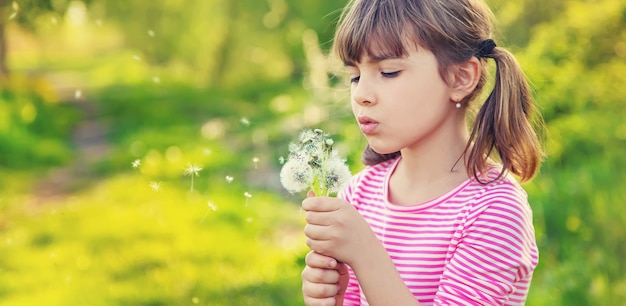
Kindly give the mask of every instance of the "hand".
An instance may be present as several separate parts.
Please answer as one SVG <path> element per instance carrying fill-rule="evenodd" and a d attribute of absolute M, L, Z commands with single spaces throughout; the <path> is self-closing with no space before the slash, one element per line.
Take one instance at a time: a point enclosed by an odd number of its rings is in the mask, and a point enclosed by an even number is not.
<path fill-rule="evenodd" d="M 330 306 L 343 305 L 343 296 L 346 290 L 349 280 L 348 270 L 346 265 L 342 263 L 338 263 L 335 259 L 310 251 L 305 258 L 306 266 L 302 273 L 302 289 L 305 305 L 310 306 L 321 306 L 326 305 Z"/>
<path fill-rule="evenodd" d="M 307 245 L 314 251 L 322 255 L 330 257 L 354 267 L 355 260 L 356 261 L 374 247 L 381 244 L 372 231 L 367 223 L 351 204 L 341 199 L 330 197 L 308 197 L 302 203 L 302 207 L 306 212 L 306 220 L 308 224 L 305 227 L 304 231 L 307 238 Z"/>

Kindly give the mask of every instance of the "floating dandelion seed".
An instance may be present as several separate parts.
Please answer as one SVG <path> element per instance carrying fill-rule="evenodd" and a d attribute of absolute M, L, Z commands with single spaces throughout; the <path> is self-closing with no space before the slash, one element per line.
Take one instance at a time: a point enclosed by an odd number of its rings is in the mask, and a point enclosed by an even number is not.
<path fill-rule="evenodd" d="M 208 209 L 205 214 L 201 220 L 201 222 L 202 224 L 208 215 L 210 211 L 217 211 L 217 207 L 210 201 L 208 203 L 207 201 Z"/>
<path fill-rule="evenodd" d="M 141 166 L 141 160 L 137 159 L 133 161 L 132 164 L 132 168 L 137 168 Z"/>
<path fill-rule="evenodd" d="M 241 124 L 243 124 L 245 126 L 249 126 L 250 124 L 250 122 L 248 118 L 244 117 L 243 116 L 240 120 Z"/>
<path fill-rule="evenodd" d="M 57 25 L 58 20 L 54 17 L 51 18 L 51 22 L 53 25 Z"/>
<path fill-rule="evenodd" d="M 138 55 L 133 55 L 133 57 L 132 58 L 137 61 L 141 61 L 141 57 Z"/>
<path fill-rule="evenodd" d="M 102 26 L 103 23 L 101 19 L 97 19 L 95 22 L 97 26 Z"/>
<path fill-rule="evenodd" d="M 158 192 L 160 189 L 160 183 L 158 182 L 151 182 L 149 186 L 153 189 L 153 190 Z"/>
<path fill-rule="evenodd" d="M 252 160 L 254 164 L 254 168 L 257 169 L 258 169 L 258 164 L 260 160 L 259 158 L 255 156 Z"/>
<path fill-rule="evenodd" d="M 187 168 L 185 168 L 184 173 L 186 176 L 190 176 L 191 178 L 191 184 L 190 191 L 193 192 L 194 180 L 194 176 L 198 176 L 200 171 L 203 169 L 197 165 L 189 164 Z"/>
<path fill-rule="evenodd" d="M 282 167 L 280 174 L 280 179 L 283 187 L 292 193 L 299 192 L 309 189 L 314 191 L 318 195 L 327 195 L 338 192 L 349 180 L 351 176 L 350 170 L 345 163 L 345 160 L 339 157 L 333 149 L 334 142 L 328 135 L 319 129 L 313 130 L 306 130 L 301 133 L 297 142 L 289 144 L 289 155 Z"/>
<path fill-rule="evenodd" d="M 231 176 L 226 176 L 225 178 L 226 182 L 230 184 L 231 183 L 233 182 L 234 178 Z"/>
<path fill-rule="evenodd" d="M 150 29 L 149 31 L 148 29 L 148 36 L 153 37 L 155 36 L 155 32 L 154 31 Z"/>
<path fill-rule="evenodd" d="M 80 99 L 82 96 L 82 90 L 78 89 L 77 89 L 74 94 L 75 99 Z"/>
<path fill-rule="evenodd" d="M 248 192 L 245 192 L 244 195 L 246 198 L 245 205 L 247 208 L 248 204 L 248 201 L 252 196 L 253 195 Z"/>
<path fill-rule="evenodd" d="M 212 150 L 208 148 L 206 148 L 203 150 L 203 154 L 206 156 L 210 155 L 212 154 Z"/>
<path fill-rule="evenodd" d="M 156 84 L 160 83 L 160 78 L 158 76 L 154 76 L 152 79 L 154 83 L 158 83 Z"/>
<path fill-rule="evenodd" d="M 285 162 L 285 157 L 281 156 L 279 158 L 279 162 L 282 166 Z"/>
<path fill-rule="evenodd" d="M 9 20 L 11 20 L 15 18 L 17 15 L 18 13 L 19 12 L 15 11 L 9 16 Z"/>

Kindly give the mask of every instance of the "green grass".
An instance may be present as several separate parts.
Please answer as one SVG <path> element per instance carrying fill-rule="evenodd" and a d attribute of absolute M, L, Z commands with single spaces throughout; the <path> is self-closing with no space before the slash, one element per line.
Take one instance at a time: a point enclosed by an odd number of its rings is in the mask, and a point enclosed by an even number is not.
<path fill-rule="evenodd" d="M 140 174 L 113 177 L 99 183 L 89 190 L 63 201 L 41 205 L 25 202 L 10 212 L 0 236 L 3 251 L 0 255 L 0 305 L 291 305 L 300 303 L 300 261 L 306 250 L 301 233 L 302 219 L 297 206 L 269 193 L 250 191 L 254 197 L 246 199 L 237 185 L 220 186 L 205 193 L 187 191 L 183 188 L 162 187 L 158 192 L 150 189 Z M 206 204 L 212 201 L 215 211 Z"/>

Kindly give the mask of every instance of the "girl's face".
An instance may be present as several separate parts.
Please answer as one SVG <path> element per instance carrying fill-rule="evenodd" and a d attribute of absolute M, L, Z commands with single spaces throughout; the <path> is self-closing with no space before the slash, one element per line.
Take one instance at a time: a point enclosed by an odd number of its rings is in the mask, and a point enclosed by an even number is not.
<path fill-rule="evenodd" d="M 420 47 L 408 48 L 408 56 L 400 58 L 388 58 L 367 54 L 357 63 L 347 62 L 346 66 L 351 79 L 351 99 L 352 109 L 362 132 L 368 140 L 370 146 L 378 153 L 387 154 L 399 151 L 406 148 L 417 148 L 426 143 L 437 143 L 436 138 L 446 134 L 444 130 L 454 128 L 454 121 L 460 117 L 452 114 L 460 112 L 451 101 L 451 87 L 441 78 L 438 68 L 438 63 L 433 53 Z"/>

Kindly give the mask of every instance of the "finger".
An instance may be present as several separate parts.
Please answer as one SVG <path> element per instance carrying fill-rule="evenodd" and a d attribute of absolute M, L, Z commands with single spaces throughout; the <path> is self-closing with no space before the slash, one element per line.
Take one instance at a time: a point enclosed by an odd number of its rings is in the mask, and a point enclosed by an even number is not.
<path fill-rule="evenodd" d="M 340 276 L 349 274 L 348 266 L 344 263 L 338 263 L 336 269 L 336 270 Z"/>
<path fill-rule="evenodd" d="M 308 266 L 303 269 L 302 276 L 302 281 L 307 281 L 312 283 L 325 284 L 337 284 L 340 279 L 340 275 L 338 270 L 334 269 L 315 268 Z"/>
<path fill-rule="evenodd" d="M 330 239 L 329 230 L 329 226 L 310 224 L 306 224 L 304 228 L 304 233 L 307 238 L 318 241 L 326 241 Z"/>
<path fill-rule="evenodd" d="M 306 195 L 307 198 L 314 197 L 315 197 L 315 192 L 313 190 L 309 190 Z"/>
<path fill-rule="evenodd" d="M 333 217 L 332 212 L 307 211 L 305 217 L 306 222 L 310 224 L 321 225 L 331 225 L 333 222 L 331 218 Z"/>
<path fill-rule="evenodd" d="M 319 298 L 314 298 L 304 295 L 304 304 L 307 306 L 335 306 L 336 304 L 335 297 Z"/>
<path fill-rule="evenodd" d="M 325 212 L 338 210 L 340 207 L 339 202 L 340 200 L 336 198 L 326 197 L 318 196 L 320 197 L 308 197 L 302 201 L 302 208 L 306 211 L 312 211 Z"/>
<path fill-rule="evenodd" d="M 338 262 L 334 258 L 317 253 L 318 252 L 311 251 L 306 255 L 305 260 L 306 265 L 310 267 L 321 268 L 328 268 L 332 269 L 337 267 Z"/>
<path fill-rule="evenodd" d="M 328 298 L 335 297 L 339 291 L 339 285 L 336 283 L 329 284 L 319 283 L 314 283 L 303 280 L 303 284 L 302 289 L 303 295 L 306 296 L 318 299 Z"/>

